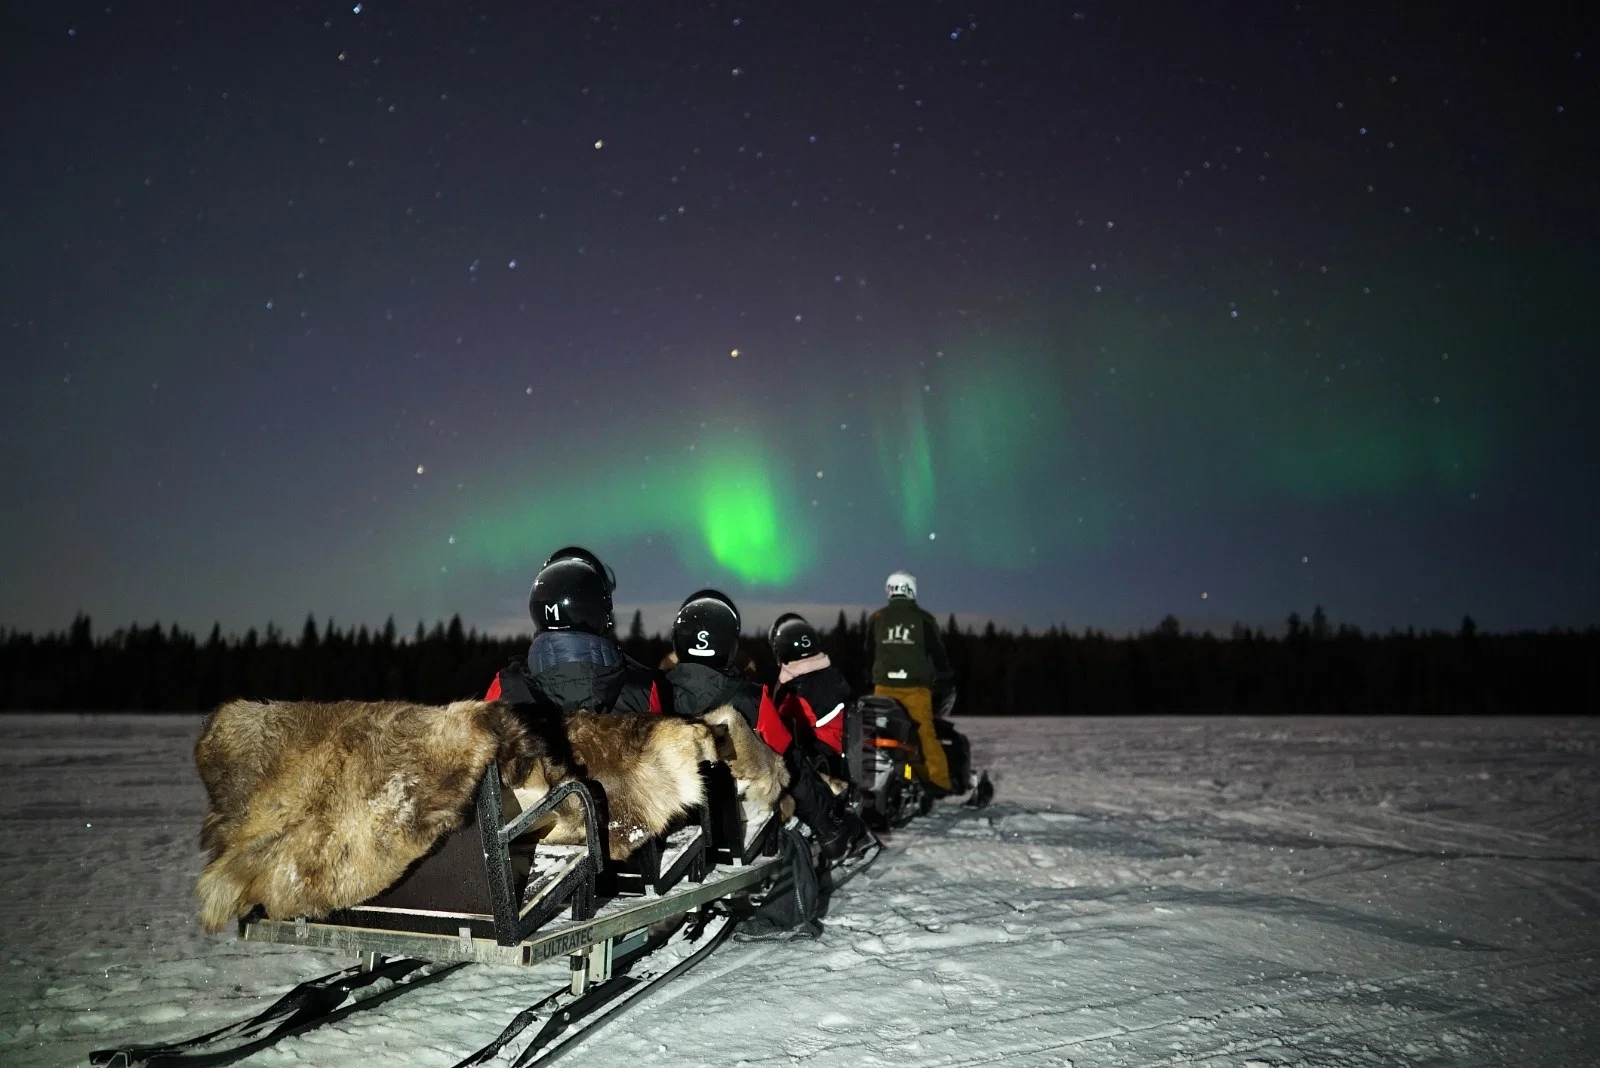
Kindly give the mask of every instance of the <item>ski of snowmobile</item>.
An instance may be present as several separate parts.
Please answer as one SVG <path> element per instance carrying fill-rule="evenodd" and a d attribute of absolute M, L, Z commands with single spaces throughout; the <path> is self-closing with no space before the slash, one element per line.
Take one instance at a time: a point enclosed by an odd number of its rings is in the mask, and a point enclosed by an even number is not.
<path fill-rule="evenodd" d="M 404 993 L 431 983 L 459 967 L 461 962 L 438 964 L 415 958 L 397 958 L 370 966 L 356 965 L 298 984 L 261 1012 L 248 1018 L 187 1039 L 164 1043 L 120 1047 L 90 1052 L 90 1064 L 110 1068 L 181 1066 L 188 1068 L 226 1065 L 281 1040 L 385 1002 Z"/>
<path fill-rule="evenodd" d="M 986 769 L 982 773 L 978 782 L 968 797 L 963 803 L 963 807 L 974 808 L 980 808 L 985 807 L 994 799 L 995 789 Z"/>
<path fill-rule="evenodd" d="M 725 910 L 720 909 L 689 917 L 659 948 L 635 957 L 629 965 L 617 965 L 612 974 L 579 993 L 573 993 L 579 982 L 557 991 L 520 1011 L 495 1039 L 454 1067 L 471 1068 L 501 1058 L 511 1049 L 510 1068 L 549 1063 L 578 1044 L 602 1024 L 648 994 L 654 988 L 676 978 L 710 955 L 732 932 L 737 921 Z M 520 1039 L 540 1019 L 544 1023 L 525 1044 Z"/>

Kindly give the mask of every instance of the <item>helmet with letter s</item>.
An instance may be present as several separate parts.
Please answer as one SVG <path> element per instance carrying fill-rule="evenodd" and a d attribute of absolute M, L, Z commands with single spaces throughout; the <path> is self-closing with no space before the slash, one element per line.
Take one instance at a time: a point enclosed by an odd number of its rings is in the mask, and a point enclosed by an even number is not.
<path fill-rule="evenodd" d="M 690 595 L 682 604 L 674 620 L 672 634 L 674 651 L 680 662 L 702 663 L 721 671 L 726 671 L 733 667 L 738 653 L 741 621 L 737 608 L 728 596 L 714 589 L 702 589 Z"/>
<path fill-rule="evenodd" d="M 823 651 L 819 633 L 798 613 L 785 613 L 776 619 L 769 631 L 768 642 L 775 658 L 780 665 L 813 656 Z"/>

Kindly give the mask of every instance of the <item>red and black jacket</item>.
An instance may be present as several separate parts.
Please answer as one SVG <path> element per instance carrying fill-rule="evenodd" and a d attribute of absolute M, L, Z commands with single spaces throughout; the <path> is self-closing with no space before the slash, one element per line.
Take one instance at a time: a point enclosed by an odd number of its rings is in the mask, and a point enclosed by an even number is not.
<path fill-rule="evenodd" d="M 776 689 L 779 716 L 791 723 L 804 724 L 816 738 L 834 754 L 843 754 L 845 711 L 853 696 L 850 685 L 837 667 L 828 666 L 796 676 Z"/>

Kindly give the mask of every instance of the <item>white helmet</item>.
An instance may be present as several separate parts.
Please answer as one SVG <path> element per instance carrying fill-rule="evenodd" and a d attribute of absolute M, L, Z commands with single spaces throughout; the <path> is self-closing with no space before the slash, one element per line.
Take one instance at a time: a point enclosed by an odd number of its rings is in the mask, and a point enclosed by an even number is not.
<path fill-rule="evenodd" d="M 917 586 L 915 577 L 907 571 L 896 571 L 890 575 L 886 581 L 886 593 L 891 598 L 901 597 L 915 600 L 917 595 Z"/>

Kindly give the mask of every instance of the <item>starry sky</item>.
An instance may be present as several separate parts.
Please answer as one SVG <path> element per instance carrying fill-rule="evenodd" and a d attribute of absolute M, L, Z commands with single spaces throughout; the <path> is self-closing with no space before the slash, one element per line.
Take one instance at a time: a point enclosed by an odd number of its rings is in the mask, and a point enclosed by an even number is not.
<path fill-rule="evenodd" d="M 760 624 L 791 604 L 813 612 L 878 603 L 889 570 L 911 568 L 932 611 L 1040 627 L 1268 624 L 1321 603 L 1331 618 L 1371 628 L 1453 626 L 1468 612 L 1488 630 L 1600 622 L 1600 497 L 1592 413 L 1600 388 L 1600 42 L 1583 6 L 1456 5 L 1442 22 L 1395 3 L 576 3 L 143 3 L 12 0 L 0 15 L 0 136 L 0 627 L 60 629 L 81 609 L 103 626 L 158 619 L 195 627 L 448 618 L 499 631 L 525 629 L 527 584 L 550 549 L 578 541 L 614 565 L 622 611 L 642 607 L 653 630 L 691 589 L 720 585 Z"/>

